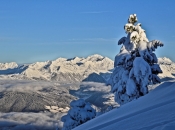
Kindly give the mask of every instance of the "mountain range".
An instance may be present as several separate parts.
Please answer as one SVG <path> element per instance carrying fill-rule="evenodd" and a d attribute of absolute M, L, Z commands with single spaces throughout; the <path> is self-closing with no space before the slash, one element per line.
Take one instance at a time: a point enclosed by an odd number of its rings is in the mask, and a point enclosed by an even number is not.
<path fill-rule="evenodd" d="M 112 60 L 106 57 L 97 54 L 95 55 L 91 55 L 86 58 L 82 58 L 76 57 L 71 59 L 61 58 L 51 61 L 39 62 L 28 64 L 19 65 L 15 62 L 7 63 L 0 63 L 0 122 L 4 121 L 9 122 L 6 128 L 11 128 L 23 125 L 18 122 L 25 122 L 30 126 L 31 122 L 36 122 L 36 118 L 41 115 L 46 118 L 39 119 L 39 122 L 48 122 L 48 118 L 52 122 L 60 122 L 59 126 L 62 127 L 60 116 L 64 115 L 66 108 L 70 107 L 69 105 L 71 101 L 78 98 L 82 98 L 91 103 L 99 113 L 102 113 L 108 111 L 109 106 L 117 107 L 119 109 L 109 112 L 112 114 L 105 113 L 100 116 L 89 122 L 91 123 L 76 129 L 81 129 L 92 128 L 96 129 L 96 123 L 99 130 L 104 127 L 100 125 L 103 117 L 104 121 L 105 119 L 104 124 L 110 129 L 114 123 L 110 121 L 112 120 L 117 121 L 121 119 L 126 120 L 130 115 L 134 115 L 135 112 L 129 110 L 130 108 L 135 108 L 131 110 L 141 111 L 148 110 L 146 105 L 152 103 L 152 109 L 158 109 L 153 104 L 159 100 L 159 106 L 163 105 L 160 110 L 162 114 L 162 110 L 166 116 L 166 112 L 163 108 L 163 106 L 167 106 L 167 102 L 160 102 L 164 99 L 170 100 L 168 99 L 172 97 L 173 91 L 166 86 L 169 86 L 174 82 L 175 74 L 175 63 L 168 58 L 165 57 L 157 59 L 163 72 L 159 76 L 163 82 L 160 84 L 154 85 L 150 85 L 149 88 L 150 93 L 143 97 L 139 98 L 139 102 L 145 98 L 146 102 L 141 103 L 137 103 L 133 106 L 136 101 L 126 104 L 127 108 L 120 107 L 114 100 L 114 94 L 110 92 L 110 86 L 107 86 L 105 83 L 108 79 L 113 71 L 114 63 Z M 55 129 L 55 125 L 50 125 L 46 123 L 42 123 L 45 125 L 37 125 L 33 127 L 42 127 L 46 125 L 49 129 Z M 156 112 L 154 110 L 153 113 L 146 112 L 146 115 L 150 114 L 156 116 Z M 120 115 L 114 113 L 117 111 L 117 113 L 122 113 L 126 114 L 126 117 L 119 114 Z M 123 125 L 120 125 L 120 120 L 116 126 L 121 126 L 120 129 L 122 129 Z M 136 123 L 140 123 L 141 115 Z M 134 121 L 135 116 L 131 116 L 131 120 Z M 160 87 L 161 89 L 159 92 L 159 86 L 163 84 L 164 87 Z M 130 125 L 131 125 L 136 122 L 131 122 Z M 60 112 L 59 109 L 65 110 Z M 168 94 L 163 96 L 161 95 L 168 93 Z M 148 95 L 152 95 L 150 99 Z M 171 114 L 172 111 L 167 110 Z M 54 108 L 59 108 L 58 111 Z M 154 125 L 153 122 L 151 122 L 151 125 Z M 164 117 L 160 119 L 163 121 Z M 155 98 L 157 101 L 152 100 Z M 55 109 L 47 109 L 49 108 L 53 108 Z M 139 115 L 139 112 L 135 113 Z M 17 115 L 20 118 L 16 118 Z M 150 120 L 150 118 L 145 119 Z M 110 115 L 114 115 L 113 117 Z M 169 109 L 170 107 L 166 108 Z M 144 116 L 149 117 L 151 116 Z"/>
<path fill-rule="evenodd" d="M 51 61 L 39 62 L 28 64 L 18 65 L 18 64 L 14 62 L 8 63 L 0 63 L 0 78 L 17 79 L 42 80 L 49 81 L 57 81 L 62 83 L 66 82 L 67 83 L 72 83 L 84 81 L 88 81 L 105 83 L 108 79 L 109 78 L 111 73 L 114 66 L 114 64 L 113 60 L 112 60 L 107 57 L 102 56 L 97 54 L 93 55 L 92 55 L 85 58 L 76 57 L 69 59 L 63 58 L 59 58 L 55 60 Z M 158 58 L 158 61 L 163 72 L 163 73 L 159 75 L 162 78 L 174 78 L 175 76 L 175 63 L 170 60 L 169 58 L 164 57 L 162 58 Z"/>
<path fill-rule="evenodd" d="M 113 67 L 113 62 L 110 58 L 104 57 L 100 55 L 94 54 L 96 55 L 89 56 L 86 58 L 82 58 L 76 57 L 69 59 L 63 58 L 59 58 L 53 61 L 39 62 L 34 63 L 30 64 L 18 65 L 18 64 L 14 62 L 8 63 L 0 63 L 0 73 L 1 77 L 23 79 L 28 79 L 54 81 L 65 82 L 69 83 L 76 82 L 80 82 L 84 80 L 87 81 L 91 81 L 104 82 L 108 78 L 108 74 Z"/>

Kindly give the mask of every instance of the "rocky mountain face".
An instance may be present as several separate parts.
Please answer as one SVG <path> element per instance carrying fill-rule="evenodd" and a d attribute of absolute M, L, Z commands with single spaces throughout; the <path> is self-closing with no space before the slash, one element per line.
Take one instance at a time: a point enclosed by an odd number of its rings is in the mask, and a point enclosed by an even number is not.
<path fill-rule="evenodd" d="M 170 60 L 169 58 L 164 57 L 162 58 L 158 58 L 158 62 L 160 65 L 161 70 L 162 68 L 163 73 L 158 75 L 160 76 L 159 77 L 163 79 L 164 78 L 175 78 L 175 63 Z"/>
<path fill-rule="evenodd" d="M 4 70 L 16 68 L 18 67 L 18 64 L 14 62 L 10 62 L 12 63 L 0 63 L 0 70 Z"/>
<path fill-rule="evenodd" d="M 4 77 L 22 79 L 28 79 L 54 81 L 64 82 L 71 83 L 76 82 L 80 82 L 84 80 L 87 81 L 94 81 L 93 78 L 96 81 L 105 83 L 110 74 L 110 70 L 113 69 L 113 62 L 111 59 L 95 54 L 97 55 L 93 55 L 86 58 L 82 58 L 76 57 L 71 59 L 59 58 L 53 61 L 39 62 L 34 63 L 27 65 L 20 65 L 20 66 L 15 63 L 10 63 L 0 64 L 0 72 L 1 78 Z"/>
<path fill-rule="evenodd" d="M 93 55 L 86 58 L 80 58 L 76 57 L 71 59 L 59 58 L 53 61 L 37 62 L 32 64 L 24 65 L 19 65 L 15 63 L 0 63 L 0 112 L 20 111 L 27 112 L 44 111 L 46 110 L 45 106 L 57 106 L 60 108 L 64 108 L 69 107 L 69 103 L 77 97 L 79 98 L 83 98 L 95 105 L 97 107 L 106 110 L 107 107 L 111 105 L 114 106 L 114 95 L 110 93 L 110 86 L 107 86 L 103 83 L 107 81 L 110 76 L 111 72 L 113 68 L 113 61 L 109 58 L 98 55 Z M 175 64 L 170 59 L 166 58 L 159 58 L 158 60 L 163 73 L 159 75 L 164 80 L 175 78 Z M 21 80 L 12 80 L 14 79 L 23 79 Z M 79 83 L 84 80 L 86 82 Z M 50 109 L 50 111 L 56 111 L 54 110 Z M 97 81 L 99 83 L 93 83 Z M 86 81 L 90 81 L 89 83 Z M 101 101 L 101 103 L 98 102 Z"/>
<path fill-rule="evenodd" d="M 18 65 L 18 64 L 14 62 L 8 63 L 0 63 L 0 78 L 17 79 L 41 80 L 50 81 L 57 81 L 62 83 L 66 82 L 67 83 L 72 83 L 84 81 L 88 81 L 105 83 L 108 79 L 110 76 L 111 72 L 114 67 L 114 62 L 110 59 L 96 54 L 94 55 L 89 56 L 86 58 L 82 58 L 76 57 L 69 59 L 63 58 L 59 58 L 53 61 L 39 62 L 34 63 L 26 65 Z M 162 78 L 175 78 L 175 63 L 173 62 L 168 58 L 164 57 L 165 58 L 158 58 L 158 61 L 163 72 L 163 73 L 158 75 Z"/>

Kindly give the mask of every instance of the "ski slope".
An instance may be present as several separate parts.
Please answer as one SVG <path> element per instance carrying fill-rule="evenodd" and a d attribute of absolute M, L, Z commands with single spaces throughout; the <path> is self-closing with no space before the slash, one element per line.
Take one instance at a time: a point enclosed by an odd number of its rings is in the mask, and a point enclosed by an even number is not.
<path fill-rule="evenodd" d="M 171 81 L 164 82 L 159 86 L 148 94 L 138 99 L 128 103 L 124 105 L 117 109 L 114 109 L 92 120 L 88 121 L 88 122 L 77 127 L 73 130 L 175 130 L 175 80 Z"/>

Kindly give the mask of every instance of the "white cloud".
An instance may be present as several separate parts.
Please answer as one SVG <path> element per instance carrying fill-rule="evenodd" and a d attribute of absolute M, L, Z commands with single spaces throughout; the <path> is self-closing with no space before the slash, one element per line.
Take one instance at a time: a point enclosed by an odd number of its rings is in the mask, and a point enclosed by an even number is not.
<path fill-rule="evenodd" d="M 33 112 L 27 113 L 18 112 L 2 113 L 0 111 L 0 128 L 14 130 L 31 130 L 42 129 L 46 129 L 55 130 L 57 128 L 61 128 L 63 124 L 60 120 L 60 118 L 65 114 L 59 113 L 54 113 L 54 114 L 49 112 L 43 113 L 31 113 Z"/>

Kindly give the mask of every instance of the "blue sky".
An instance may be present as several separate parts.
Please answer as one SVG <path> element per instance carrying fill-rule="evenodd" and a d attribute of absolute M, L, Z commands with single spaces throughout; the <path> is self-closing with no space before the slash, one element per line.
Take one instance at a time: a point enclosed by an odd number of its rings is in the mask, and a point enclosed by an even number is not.
<path fill-rule="evenodd" d="M 108 56 L 109 58 L 114 59 L 115 55 L 119 53 L 120 46 L 116 45 L 120 37 L 126 36 L 125 32 L 123 28 L 127 21 L 129 15 L 135 13 L 137 14 L 138 19 L 142 26 L 146 31 L 148 39 L 151 40 L 157 39 L 162 41 L 165 46 L 157 49 L 156 54 L 160 57 L 165 56 L 171 58 L 174 62 L 175 60 L 175 1 L 171 0 L 167 1 L 163 0 L 158 1 L 154 0 L 135 0 L 131 1 L 127 0 L 1 0 L 0 3 L 0 62 L 6 62 L 29 63 L 39 61 L 53 60 L 59 57 L 71 58 L 76 56 L 83 57 L 94 54 L 100 54 L 104 56 Z"/>

